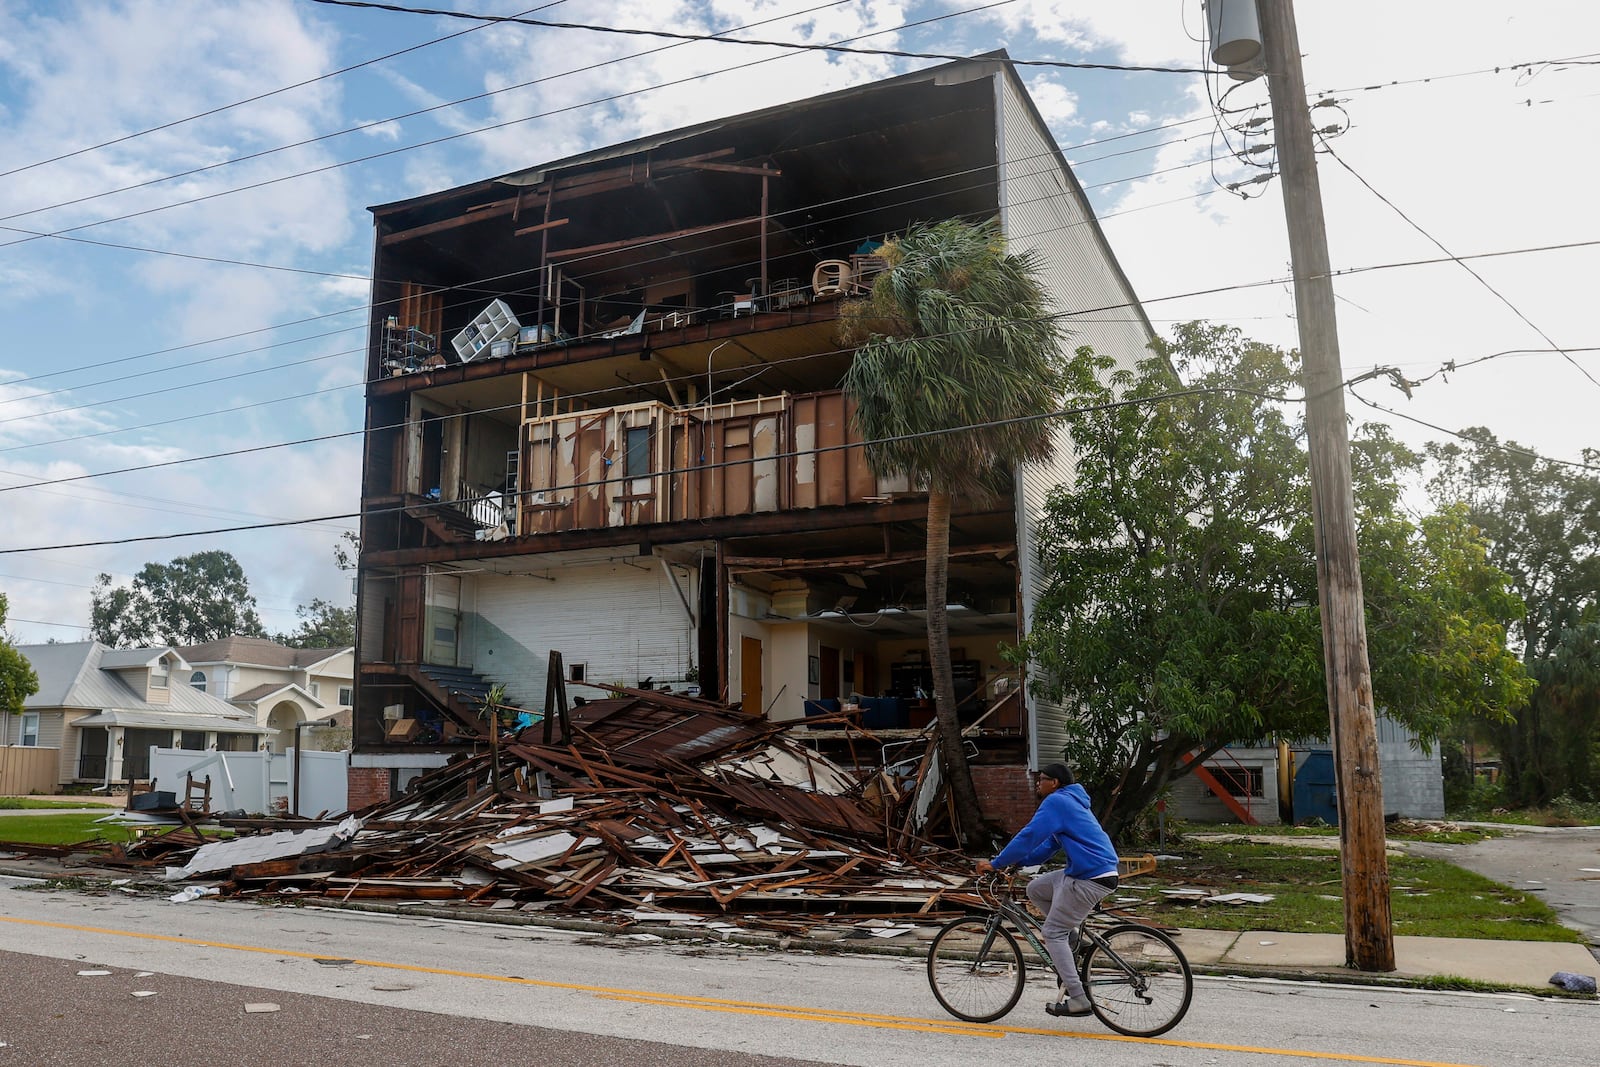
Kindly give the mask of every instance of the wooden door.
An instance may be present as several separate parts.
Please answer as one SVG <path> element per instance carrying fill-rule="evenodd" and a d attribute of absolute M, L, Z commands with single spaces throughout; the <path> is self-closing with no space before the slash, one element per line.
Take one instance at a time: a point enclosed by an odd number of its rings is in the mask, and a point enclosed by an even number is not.
<path fill-rule="evenodd" d="M 820 698 L 825 699 L 840 697 L 841 656 L 839 649 L 823 645 L 819 649 L 820 671 Z"/>
<path fill-rule="evenodd" d="M 763 646 L 761 640 L 747 636 L 741 636 L 740 661 L 741 689 L 741 706 L 745 712 L 756 715 L 765 714 L 764 695 L 762 682 Z"/>

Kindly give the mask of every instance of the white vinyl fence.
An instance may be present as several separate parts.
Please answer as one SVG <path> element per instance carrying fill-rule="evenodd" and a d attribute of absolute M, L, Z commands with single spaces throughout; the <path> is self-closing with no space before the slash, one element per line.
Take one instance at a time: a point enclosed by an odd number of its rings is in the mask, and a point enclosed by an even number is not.
<path fill-rule="evenodd" d="M 294 814 L 309 817 L 343 814 L 348 808 L 348 752 L 302 751 L 291 749 L 284 753 L 204 751 L 151 747 L 150 774 L 158 791 L 175 793 L 178 803 L 184 803 L 189 775 L 197 784 L 210 777 L 210 812 L 241 811 L 254 815 Z M 298 797 L 294 781 L 297 769 L 299 774 Z"/>

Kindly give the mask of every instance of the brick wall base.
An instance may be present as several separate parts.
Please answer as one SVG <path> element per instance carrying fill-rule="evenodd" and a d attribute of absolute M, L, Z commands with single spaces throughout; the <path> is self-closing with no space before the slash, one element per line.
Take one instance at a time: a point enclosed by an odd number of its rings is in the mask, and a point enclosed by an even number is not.
<path fill-rule="evenodd" d="M 391 799 L 390 790 L 391 771 L 387 768 L 379 767 L 350 767 L 347 773 L 349 810 L 358 811 L 374 804 L 385 802 Z"/>
<path fill-rule="evenodd" d="M 993 764 L 972 766 L 974 782 L 982 813 L 987 818 L 995 821 L 1007 835 L 1013 834 L 1031 819 L 1038 804 L 1028 767 L 1020 764 Z"/>

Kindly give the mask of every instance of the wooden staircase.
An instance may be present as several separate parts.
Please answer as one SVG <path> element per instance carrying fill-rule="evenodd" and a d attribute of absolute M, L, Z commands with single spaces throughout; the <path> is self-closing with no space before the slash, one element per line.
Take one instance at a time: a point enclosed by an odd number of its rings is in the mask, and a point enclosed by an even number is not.
<path fill-rule="evenodd" d="M 1192 773 L 1245 825 L 1257 825 L 1259 821 L 1247 807 L 1241 803 L 1213 773 L 1202 763 L 1196 761 L 1194 753 L 1183 755 L 1184 763 L 1192 768 Z"/>
<path fill-rule="evenodd" d="M 406 514 L 423 526 L 440 544 L 457 544 L 476 540 L 479 531 L 486 528 L 464 511 L 456 507 L 450 502 L 442 502 L 408 493 L 406 500 Z"/>
<path fill-rule="evenodd" d="M 487 737 L 486 724 L 482 716 L 483 706 L 492 683 L 469 668 L 421 664 L 396 665 L 400 671 L 454 721 L 442 739 L 447 741 L 460 737 Z"/>

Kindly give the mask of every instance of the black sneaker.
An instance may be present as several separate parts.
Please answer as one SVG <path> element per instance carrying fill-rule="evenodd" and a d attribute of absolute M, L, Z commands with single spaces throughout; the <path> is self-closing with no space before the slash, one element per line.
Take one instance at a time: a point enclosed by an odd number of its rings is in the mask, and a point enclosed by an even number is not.
<path fill-rule="evenodd" d="M 1087 996 L 1081 997 L 1072 997 L 1056 1002 L 1047 1002 L 1045 1007 L 1046 1013 L 1054 1017 L 1080 1017 L 1092 1014 L 1092 1008 L 1091 1003 Z"/>

